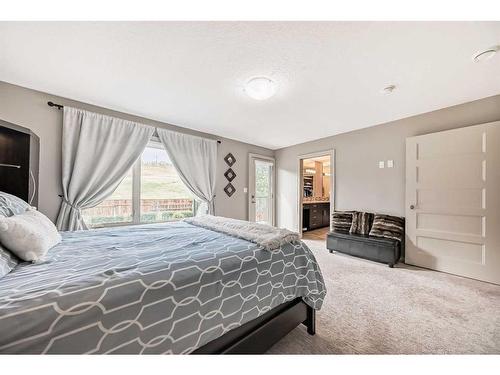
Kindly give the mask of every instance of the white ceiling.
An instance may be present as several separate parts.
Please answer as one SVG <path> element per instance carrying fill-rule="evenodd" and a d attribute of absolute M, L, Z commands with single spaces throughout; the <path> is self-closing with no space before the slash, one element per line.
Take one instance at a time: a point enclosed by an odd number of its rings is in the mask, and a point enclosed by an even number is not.
<path fill-rule="evenodd" d="M 500 53 L 488 62 L 474 63 L 471 58 L 475 52 L 500 43 L 500 22 L 193 22 L 141 22 L 67 23 L 0 22 L 0 80 L 85 102 L 275 149 L 319 138 L 366 127 L 494 95 L 500 94 Z M 256 101 L 244 95 L 243 84 L 248 78 L 262 75 L 270 77 L 280 84 L 277 95 L 266 101 Z M 398 87 L 392 95 L 382 95 L 378 91 L 391 83 Z"/>

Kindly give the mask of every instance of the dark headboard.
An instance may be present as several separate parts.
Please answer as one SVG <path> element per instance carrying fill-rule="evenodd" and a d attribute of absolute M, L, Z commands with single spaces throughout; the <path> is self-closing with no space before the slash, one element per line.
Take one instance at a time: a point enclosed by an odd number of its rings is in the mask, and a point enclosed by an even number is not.
<path fill-rule="evenodd" d="M 28 129 L 0 120 L 0 190 L 16 196 L 26 201 L 34 206 L 38 206 L 38 187 L 39 165 L 39 138 L 32 132 Z"/>

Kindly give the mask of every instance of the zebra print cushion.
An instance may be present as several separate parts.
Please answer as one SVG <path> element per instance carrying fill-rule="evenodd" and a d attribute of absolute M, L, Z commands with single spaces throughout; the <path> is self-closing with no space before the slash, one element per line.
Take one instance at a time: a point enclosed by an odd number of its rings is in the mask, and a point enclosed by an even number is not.
<path fill-rule="evenodd" d="M 334 231 L 349 232 L 352 223 L 353 213 L 348 211 L 344 212 L 340 211 L 337 211 L 332 214 L 332 230 Z"/>
<path fill-rule="evenodd" d="M 374 215 L 373 213 L 361 212 L 354 212 L 352 215 L 352 224 L 349 231 L 352 234 L 356 234 L 369 235 L 373 221 Z"/>
<path fill-rule="evenodd" d="M 376 214 L 374 218 L 372 228 L 369 234 L 371 236 L 388 238 L 397 240 L 401 242 L 404 237 L 405 220 L 403 217 L 399 217 L 387 215 Z"/>

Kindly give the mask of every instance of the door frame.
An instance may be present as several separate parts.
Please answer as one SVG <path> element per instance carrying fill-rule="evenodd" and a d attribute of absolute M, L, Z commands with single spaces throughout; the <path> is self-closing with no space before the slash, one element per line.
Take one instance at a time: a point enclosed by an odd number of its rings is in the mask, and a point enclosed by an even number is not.
<path fill-rule="evenodd" d="M 307 159 L 324 156 L 330 156 L 331 160 L 330 165 L 330 228 L 331 231 L 331 214 L 335 209 L 335 191 L 336 193 L 335 184 L 336 179 L 335 172 L 336 171 L 335 164 L 335 149 L 331 149 L 327 150 L 321 151 L 305 154 L 297 155 L 297 219 L 298 217 L 297 226 L 297 231 L 301 239 L 303 235 L 302 231 L 303 209 L 303 187 L 302 160 Z"/>
<path fill-rule="evenodd" d="M 271 225 L 274 226 L 276 213 L 275 207 L 276 201 L 275 193 L 276 189 L 276 162 L 274 157 L 267 156 L 255 153 L 249 153 L 248 156 L 248 212 L 247 217 L 250 222 L 251 209 L 252 205 L 251 196 L 251 189 L 252 179 L 255 180 L 255 176 L 254 175 L 255 171 L 252 165 L 252 159 L 258 159 L 267 161 L 271 161 L 273 164 L 271 176 L 271 212 L 271 218 L 272 222 Z"/>

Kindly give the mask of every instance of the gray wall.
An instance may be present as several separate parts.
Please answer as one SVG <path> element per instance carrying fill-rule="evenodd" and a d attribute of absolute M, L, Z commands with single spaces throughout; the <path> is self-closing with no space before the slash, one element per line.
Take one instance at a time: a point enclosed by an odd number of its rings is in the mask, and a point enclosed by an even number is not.
<path fill-rule="evenodd" d="M 248 186 L 248 153 L 257 153 L 268 156 L 273 156 L 273 151 L 244 143 L 194 131 L 184 128 L 102 108 L 5 83 L 0 81 L 0 119 L 31 129 L 40 137 L 40 179 L 39 210 L 55 221 L 60 204 L 61 184 L 61 148 L 62 112 L 48 106 L 46 102 L 50 100 L 58 103 L 156 126 L 222 140 L 219 146 L 219 157 L 217 177 L 217 214 L 238 219 L 247 219 L 248 211 L 247 194 L 243 193 L 243 188 Z M 233 183 L 237 190 L 229 199 L 223 190 L 227 182 L 223 174 L 228 167 L 222 159 L 230 151 L 236 158 L 236 164 L 232 167 L 237 176 Z"/>
<path fill-rule="evenodd" d="M 336 157 L 335 164 L 335 201 L 337 210 L 363 210 L 404 216 L 405 207 L 405 138 L 412 136 L 500 120 L 500 95 L 412 117 L 364 129 L 301 144 L 277 150 L 275 154 L 277 166 L 277 225 L 297 231 L 297 197 L 298 193 L 297 172 L 298 156 L 309 153 L 335 148 Z M 378 160 L 394 160 L 394 168 L 378 169 Z"/>
<path fill-rule="evenodd" d="M 56 217 L 60 203 L 61 184 L 60 180 L 62 112 L 46 105 L 48 100 L 148 124 L 222 140 L 219 150 L 217 198 L 217 214 L 247 220 L 247 194 L 243 193 L 243 188 L 248 186 L 248 152 L 271 156 L 275 154 L 277 165 L 277 225 L 297 230 L 297 159 L 299 155 L 335 148 L 336 152 L 335 170 L 336 174 L 335 188 L 336 208 L 340 210 L 349 209 L 365 210 L 404 215 L 404 163 L 405 137 L 500 120 L 500 95 L 360 130 L 281 149 L 275 152 L 259 147 L 127 114 L 109 110 L 9 84 L 0 81 L 0 119 L 32 129 L 40 138 L 41 145 L 40 166 L 40 192 L 39 209 L 52 219 Z M 233 168 L 237 174 L 234 184 L 238 191 L 229 199 L 223 191 L 225 180 L 223 174 L 227 167 L 222 158 L 231 151 L 237 160 Z M 394 160 L 396 166 L 392 169 L 378 169 L 378 160 Z"/>

